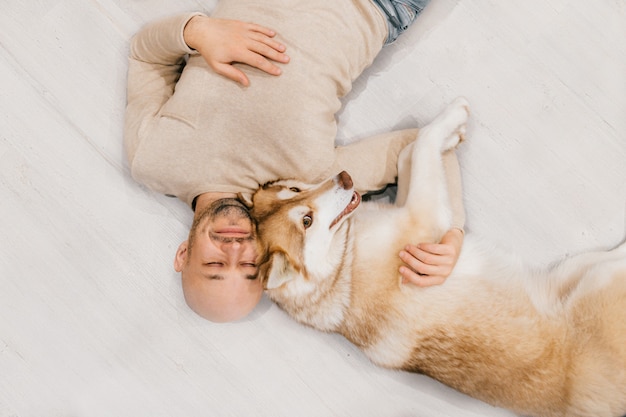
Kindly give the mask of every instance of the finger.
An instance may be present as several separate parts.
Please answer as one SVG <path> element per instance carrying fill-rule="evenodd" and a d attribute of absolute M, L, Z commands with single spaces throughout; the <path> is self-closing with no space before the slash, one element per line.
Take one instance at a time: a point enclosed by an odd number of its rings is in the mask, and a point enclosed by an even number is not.
<path fill-rule="evenodd" d="M 403 284 L 411 284 L 415 285 L 419 287 L 426 287 L 436 285 L 440 285 L 445 282 L 445 277 L 439 275 L 431 276 L 426 276 L 420 275 L 416 273 L 408 268 L 404 267 L 400 267 L 400 273 L 403 279 Z"/>
<path fill-rule="evenodd" d="M 429 256 L 427 253 L 426 260 L 416 258 L 407 252 L 401 251 L 400 254 L 400 258 L 405 262 L 406 266 L 418 274 L 424 276 L 441 276 L 446 277 L 451 273 L 454 262 L 452 258 L 436 256 Z"/>
<path fill-rule="evenodd" d="M 433 254 L 425 251 L 420 250 L 417 255 L 416 255 L 420 262 L 426 265 L 441 265 L 446 263 L 446 258 L 440 255 Z"/>
<path fill-rule="evenodd" d="M 266 47 L 270 48 L 273 52 L 284 53 L 286 50 L 286 46 L 273 38 L 268 37 L 261 34 L 257 34 L 254 36 L 250 36 L 250 40 L 258 43 Z"/>
<path fill-rule="evenodd" d="M 424 264 L 417 258 L 414 251 L 410 253 L 406 251 L 402 251 L 398 254 L 403 262 L 414 271 L 418 271 Z"/>
<path fill-rule="evenodd" d="M 415 272 L 422 275 L 427 275 L 436 272 L 434 266 L 426 264 L 420 260 L 414 257 L 403 251 L 400 253 L 400 257 L 405 264 L 409 268 Z"/>
<path fill-rule="evenodd" d="M 409 246 L 405 248 L 405 251 L 402 251 L 400 255 L 402 260 L 416 270 L 421 273 L 423 272 L 419 269 L 422 269 L 423 265 L 442 266 L 450 265 L 453 261 L 451 256 L 446 256 L 429 253 L 416 247 Z"/>
<path fill-rule="evenodd" d="M 249 45 L 249 50 L 254 53 L 258 54 L 270 60 L 282 63 L 286 63 L 290 60 L 289 56 L 272 48 L 271 47 L 260 42 L 255 42 Z"/>
<path fill-rule="evenodd" d="M 279 75 L 283 72 L 281 69 L 272 63 L 266 58 L 262 55 L 254 52 L 249 51 L 243 54 L 241 58 L 237 61 L 246 64 L 259 69 L 269 74 L 274 75 Z"/>
<path fill-rule="evenodd" d="M 214 66 L 213 70 L 218 74 L 241 84 L 244 86 L 249 86 L 249 81 L 246 75 L 240 70 L 233 66 L 229 64 L 220 64 L 215 66 Z"/>
<path fill-rule="evenodd" d="M 284 53 L 285 47 L 281 44 L 277 42 L 272 41 L 270 38 L 269 42 L 267 37 L 263 39 L 254 39 L 249 41 L 247 48 L 251 51 L 261 55 L 267 58 L 277 62 L 286 63 L 290 60 L 289 56 Z"/>
<path fill-rule="evenodd" d="M 274 61 L 282 63 L 287 63 L 290 61 L 290 57 L 282 51 L 280 51 L 272 47 L 265 45 L 259 47 L 259 49 L 254 51 Z"/>
<path fill-rule="evenodd" d="M 438 255 L 451 255 L 453 251 L 451 245 L 435 243 L 419 243 L 416 248 L 425 252 Z"/>
<path fill-rule="evenodd" d="M 447 276 L 450 270 L 447 266 L 443 265 L 432 265 L 423 263 L 418 267 L 413 270 L 421 276 Z"/>
<path fill-rule="evenodd" d="M 276 32 L 273 30 L 269 28 L 253 23 L 247 23 L 246 25 L 246 29 L 252 32 L 257 32 L 271 38 L 275 36 Z"/>

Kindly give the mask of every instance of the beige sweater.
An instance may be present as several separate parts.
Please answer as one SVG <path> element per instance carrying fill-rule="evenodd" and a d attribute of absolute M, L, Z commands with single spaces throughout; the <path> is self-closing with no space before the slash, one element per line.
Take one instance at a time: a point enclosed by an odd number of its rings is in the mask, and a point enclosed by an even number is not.
<path fill-rule="evenodd" d="M 133 177 L 155 191 L 176 196 L 190 205 L 197 195 L 206 192 L 253 192 L 260 184 L 280 178 L 293 178 L 311 183 L 319 182 L 344 169 L 351 174 L 359 191 L 376 190 L 396 180 L 398 152 L 415 138 L 417 129 L 399 131 L 360 141 L 344 147 L 334 147 L 337 127 L 334 114 L 340 109 L 340 98 L 350 91 L 353 80 L 371 63 L 382 47 L 387 33 L 386 21 L 377 7 L 369 0 L 265 0 L 261 2 L 248 0 L 221 0 L 211 16 L 254 22 L 276 30 L 278 39 L 285 44 L 291 60 L 279 78 L 246 66 L 241 66 L 250 80 L 250 86 L 245 88 L 212 72 L 201 56 L 193 53 L 184 42 L 182 32 L 186 23 L 194 14 L 173 17 L 147 25 L 132 39 L 129 65 L 127 105 L 124 142 Z M 461 228 L 463 220 L 454 222 Z"/>

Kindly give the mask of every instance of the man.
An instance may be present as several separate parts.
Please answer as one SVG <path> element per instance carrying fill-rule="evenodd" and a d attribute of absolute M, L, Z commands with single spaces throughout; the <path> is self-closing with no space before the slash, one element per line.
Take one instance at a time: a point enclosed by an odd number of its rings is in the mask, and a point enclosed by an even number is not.
<path fill-rule="evenodd" d="M 340 107 L 340 98 L 350 90 L 353 81 L 373 60 L 385 42 L 392 41 L 424 7 L 413 0 L 333 0 L 267 0 L 263 2 L 221 0 L 210 18 L 199 13 L 173 17 L 148 25 L 133 38 L 129 64 L 125 143 L 133 177 L 153 190 L 182 199 L 196 211 L 189 237 L 177 250 L 174 267 L 180 273 L 187 304 L 202 317 L 218 322 L 238 320 L 250 312 L 262 296 L 262 284 L 256 276 L 254 226 L 245 209 L 236 198 L 238 193 L 250 193 L 265 182 L 281 178 L 292 178 L 316 183 L 342 170 L 349 171 L 359 191 L 377 190 L 396 180 L 398 153 L 418 136 L 416 129 L 388 133 L 335 149 L 336 122 L 333 116 Z M 405 281 L 424 286 L 441 283 L 451 271 L 462 245 L 464 212 L 459 202 L 454 227 L 438 245 L 409 246 L 400 255 L 406 264 L 400 271 Z M 445 160 L 453 183 L 460 184 L 457 161 L 452 153 Z M 280 28 L 278 34 L 267 27 Z"/>

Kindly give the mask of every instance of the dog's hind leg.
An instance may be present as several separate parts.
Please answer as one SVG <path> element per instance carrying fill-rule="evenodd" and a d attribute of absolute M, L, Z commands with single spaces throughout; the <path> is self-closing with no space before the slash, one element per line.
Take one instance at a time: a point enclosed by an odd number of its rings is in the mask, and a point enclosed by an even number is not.
<path fill-rule="evenodd" d="M 615 278 L 617 272 L 621 271 L 618 275 L 626 279 L 626 245 L 622 244 L 612 250 L 585 252 L 565 259 L 556 264 L 551 268 L 527 281 L 527 287 L 536 307 L 544 313 L 551 314 L 560 310 L 562 304 L 578 292 L 594 291 L 607 285 Z"/>
<path fill-rule="evenodd" d="M 416 140 L 412 145 L 403 151 L 400 160 L 397 205 L 405 206 L 410 212 L 412 217 L 419 223 L 420 231 L 426 234 L 421 239 L 437 241 L 452 225 L 452 205 L 448 181 L 450 172 L 446 172 L 446 165 L 453 165 L 448 170 L 454 169 L 453 176 L 458 177 L 458 165 L 452 151 L 446 155 L 446 159 L 451 160 L 452 164 L 444 164 L 442 154 L 453 149 L 462 138 L 465 131 L 465 126 L 469 113 L 469 107 L 467 101 L 462 97 L 453 102 L 432 122 L 420 130 Z M 460 201 L 460 177 L 453 185 Z"/>

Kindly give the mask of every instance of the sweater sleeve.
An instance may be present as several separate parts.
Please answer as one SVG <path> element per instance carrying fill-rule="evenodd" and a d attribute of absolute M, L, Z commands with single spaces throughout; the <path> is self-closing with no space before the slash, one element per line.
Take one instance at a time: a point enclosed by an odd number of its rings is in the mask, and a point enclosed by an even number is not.
<path fill-rule="evenodd" d="M 385 133 L 354 142 L 348 145 L 336 148 L 337 162 L 337 169 L 345 170 L 352 176 L 356 189 L 360 192 L 376 191 L 396 182 L 398 173 L 398 158 L 401 151 L 416 139 L 419 129 L 407 129 Z"/>
<path fill-rule="evenodd" d="M 360 192 L 379 190 L 387 185 L 397 181 L 398 171 L 399 155 L 404 148 L 415 141 L 418 135 L 419 128 L 388 132 L 362 140 L 349 145 L 337 148 L 337 169 L 345 170 L 352 176 L 356 189 Z M 454 149 L 443 154 L 443 163 L 446 174 L 449 198 L 452 213 L 451 228 L 456 228 L 463 231 L 465 224 L 465 214 L 463 202 L 461 175 L 459 164 Z"/>
<path fill-rule="evenodd" d="M 161 108 L 173 94 L 175 86 L 184 65 L 186 55 L 194 53 L 184 42 L 183 33 L 184 27 L 191 18 L 202 13 L 193 13 L 168 18 L 148 24 L 137 33 L 131 40 L 127 83 L 127 103 L 125 115 L 124 142 L 126 153 L 131 164 L 140 143 L 152 121 L 156 118 Z"/>

